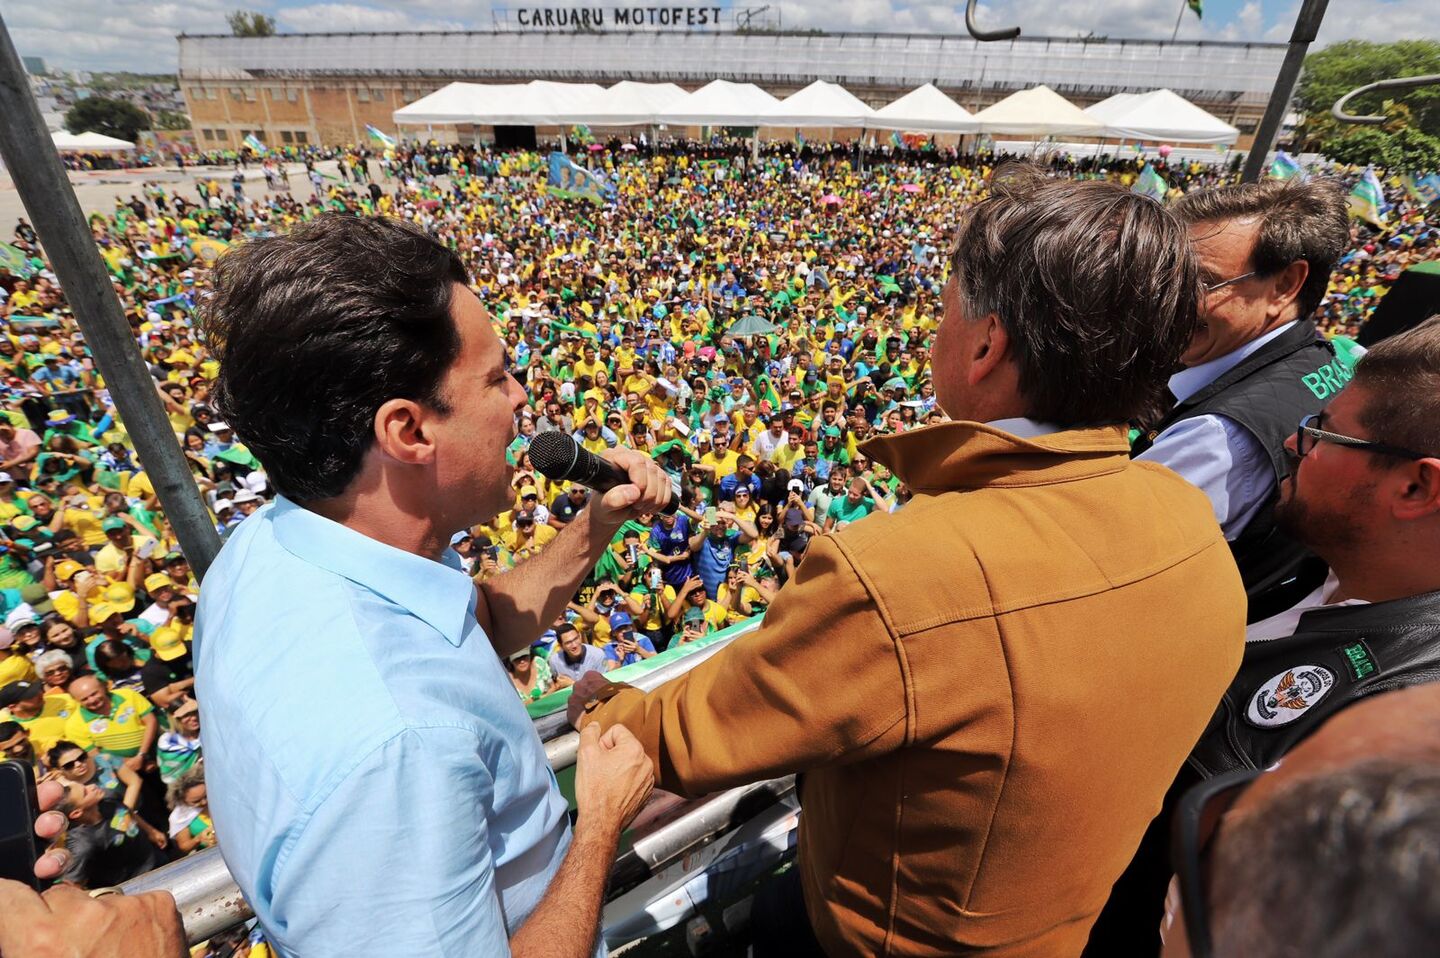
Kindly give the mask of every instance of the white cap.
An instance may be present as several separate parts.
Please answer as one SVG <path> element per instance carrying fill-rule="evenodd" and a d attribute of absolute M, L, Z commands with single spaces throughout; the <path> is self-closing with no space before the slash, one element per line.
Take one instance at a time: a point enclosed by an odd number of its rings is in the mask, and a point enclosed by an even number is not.
<path fill-rule="evenodd" d="M 10 473 L 6 472 L 0 471 L 0 483 L 13 482 L 13 478 Z"/>
<path fill-rule="evenodd" d="M 226 511 L 233 510 L 235 504 L 232 500 L 225 498 L 219 498 L 214 505 L 214 510 L 216 514 Z"/>
<path fill-rule="evenodd" d="M 221 431 L 233 431 L 231 427 L 225 422 L 221 421 L 213 421 L 209 426 L 209 430 L 213 433 Z"/>
<path fill-rule="evenodd" d="M 798 479 L 791 479 L 787 484 L 787 490 L 795 492 L 803 492 L 805 487 L 803 481 Z"/>
<path fill-rule="evenodd" d="M 245 488 L 233 496 L 233 503 L 236 505 L 243 503 L 250 502 L 262 501 L 260 496 L 254 491 L 248 488 Z"/>

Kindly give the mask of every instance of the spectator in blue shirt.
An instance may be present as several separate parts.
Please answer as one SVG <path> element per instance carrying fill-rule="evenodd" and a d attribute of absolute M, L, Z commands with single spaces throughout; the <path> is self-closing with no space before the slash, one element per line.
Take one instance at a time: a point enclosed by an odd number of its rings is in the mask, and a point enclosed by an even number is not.
<path fill-rule="evenodd" d="M 611 670 L 653 657 L 657 652 L 649 638 L 636 632 L 634 628 L 632 616 L 623 610 L 610 614 L 611 641 L 604 646 L 603 653 L 607 661 L 606 670 Z"/>
<path fill-rule="evenodd" d="M 733 501 L 737 489 L 744 487 L 750 489 L 752 502 L 758 498 L 762 483 L 754 471 L 755 462 L 753 457 L 747 454 L 741 454 L 737 460 L 736 471 L 720 480 L 719 485 L 719 501 Z"/>
<path fill-rule="evenodd" d="M 650 532 L 651 558 L 662 567 L 664 583 L 679 589 L 694 573 L 691 546 L 692 526 L 690 518 L 682 513 L 657 516 Z"/>
<path fill-rule="evenodd" d="M 710 600 L 719 601 L 719 588 L 724 582 L 728 569 L 735 559 L 735 550 L 738 545 L 752 541 L 758 534 L 753 524 L 736 516 L 732 502 L 721 504 L 713 519 L 707 519 L 691 538 L 690 543 L 696 575 L 700 577 Z"/>

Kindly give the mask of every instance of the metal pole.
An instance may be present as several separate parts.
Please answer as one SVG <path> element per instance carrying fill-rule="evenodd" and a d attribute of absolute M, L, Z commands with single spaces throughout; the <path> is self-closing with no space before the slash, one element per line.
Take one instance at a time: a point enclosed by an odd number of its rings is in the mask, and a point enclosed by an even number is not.
<path fill-rule="evenodd" d="M 1184 13 L 1188 6 L 1188 0 L 1181 0 L 1180 7 L 1172 34 L 1172 44 L 1176 41 Z"/>
<path fill-rule="evenodd" d="M 160 401 L 157 385 L 146 366 L 76 198 L 28 86 L 26 76 L 4 21 L 0 18 L 0 152 L 99 369 L 197 579 L 202 578 L 220 548 L 220 541 Z"/>
<path fill-rule="evenodd" d="M 1299 14 L 1270 100 L 1247 157 L 1242 176 L 1242 182 L 1257 182 L 1265 166 L 1268 155 L 1274 144 L 1285 113 L 1288 108 L 1310 43 L 1314 40 L 1329 0 L 1305 0 Z"/>

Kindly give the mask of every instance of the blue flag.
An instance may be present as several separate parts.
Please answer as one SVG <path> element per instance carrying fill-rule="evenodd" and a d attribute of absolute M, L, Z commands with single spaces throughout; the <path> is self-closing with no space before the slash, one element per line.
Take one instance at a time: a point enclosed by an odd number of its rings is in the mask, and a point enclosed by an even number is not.
<path fill-rule="evenodd" d="M 1350 214 L 1377 227 L 1384 227 L 1385 223 L 1384 211 L 1386 206 L 1382 188 L 1372 167 L 1367 167 L 1363 175 L 1352 189 L 1347 200 L 1347 204 Z"/>
<path fill-rule="evenodd" d="M 386 134 L 373 126 L 367 124 L 366 127 L 367 134 L 373 139 L 380 143 L 387 148 L 393 148 L 397 145 L 395 139 Z"/>

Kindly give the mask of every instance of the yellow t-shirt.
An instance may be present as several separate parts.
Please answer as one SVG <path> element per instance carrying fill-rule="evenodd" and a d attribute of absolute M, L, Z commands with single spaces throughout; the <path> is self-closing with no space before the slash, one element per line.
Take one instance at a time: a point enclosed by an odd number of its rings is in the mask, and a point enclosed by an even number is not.
<path fill-rule="evenodd" d="M 533 535 L 526 541 L 516 532 L 512 532 L 506 539 L 506 547 L 513 555 L 517 563 L 528 556 L 538 553 L 541 549 L 555 538 L 558 533 L 556 529 L 546 524 L 536 524 Z"/>
<path fill-rule="evenodd" d="M 134 474 L 130 479 L 125 492 L 129 497 L 145 499 L 152 501 L 156 500 L 156 492 L 146 473 L 142 471 Z"/>
<path fill-rule="evenodd" d="M 85 749 L 97 748 L 101 751 L 128 758 L 138 754 L 146 730 L 141 718 L 153 711 L 153 706 L 144 696 L 130 689 L 120 689 L 110 692 L 112 707 L 110 716 L 99 715 L 81 707 L 67 719 L 64 738 Z"/>
<path fill-rule="evenodd" d="M 65 738 L 66 723 L 70 715 L 78 711 L 79 706 L 75 699 L 66 693 L 51 694 L 47 693 L 44 697 L 41 715 L 30 718 L 21 718 L 6 710 L 0 710 L 0 721 L 14 720 L 27 730 L 37 755 L 44 756 L 60 741 Z"/>
<path fill-rule="evenodd" d="M 723 455 L 718 455 L 715 451 L 705 454 L 700 460 L 700 464 L 715 467 L 716 482 L 734 473 L 737 469 L 739 454 L 733 450 L 727 449 Z"/>
<path fill-rule="evenodd" d="M 65 527 L 75 533 L 88 549 L 108 545 L 108 539 L 101 526 L 100 516 L 88 509 L 66 505 L 62 522 Z"/>
<path fill-rule="evenodd" d="M 98 571 L 113 580 L 120 581 L 124 579 L 128 565 L 125 553 L 107 541 L 106 545 L 99 549 L 95 555 L 95 566 Z M 153 538 L 135 535 L 134 540 L 134 548 L 138 551 L 147 543 L 154 543 Z M 151 556 L 159 551 L 158 544 L 152 547 Z"/>
<path fill-rule="evenodd" d="M 0 658 L 0 688 L 17 681 L 37 681 L 38 677 L 29 659 L 24 654 L 6 654 L 4 658 Z"/>

